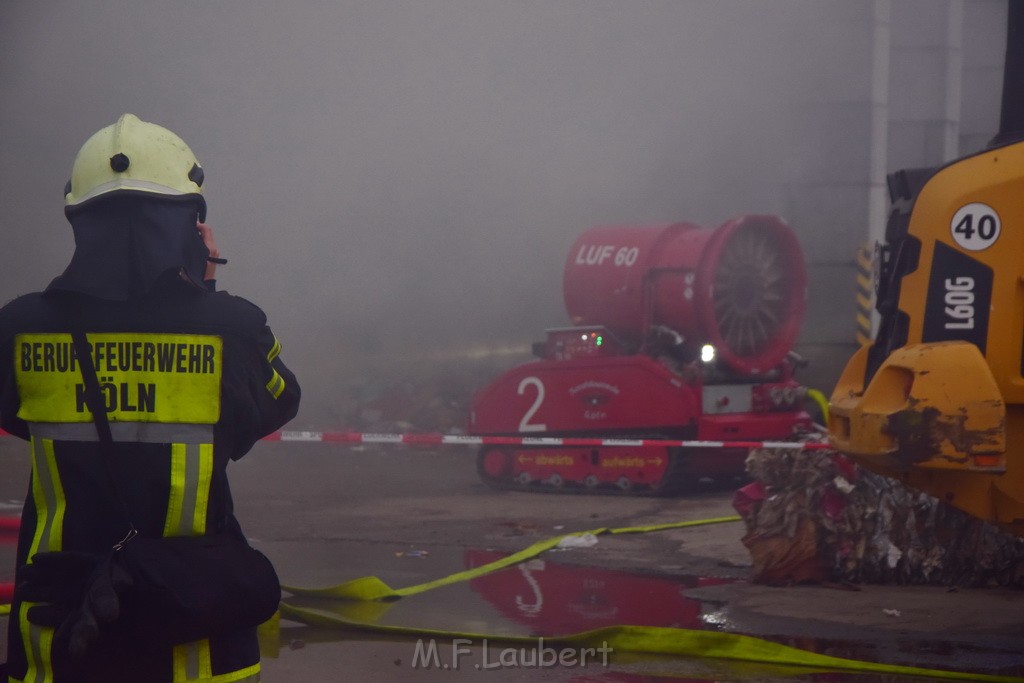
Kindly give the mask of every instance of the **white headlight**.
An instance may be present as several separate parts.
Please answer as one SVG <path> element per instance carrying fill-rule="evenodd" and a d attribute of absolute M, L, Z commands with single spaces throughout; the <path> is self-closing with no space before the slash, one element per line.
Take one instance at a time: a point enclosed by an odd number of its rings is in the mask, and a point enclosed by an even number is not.
<path fill-rule="evenodd" d="M 701 352 L 701 360 L 706 363 L 713 361 L 715 357 L 715 349 L 711 344 L 707 344 L 702 347 Z"/>

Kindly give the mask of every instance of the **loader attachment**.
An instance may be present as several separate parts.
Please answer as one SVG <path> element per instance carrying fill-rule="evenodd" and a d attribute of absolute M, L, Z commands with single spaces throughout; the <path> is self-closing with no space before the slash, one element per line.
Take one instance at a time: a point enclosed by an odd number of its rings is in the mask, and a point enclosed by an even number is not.
<path fill-rule="evenodd" d="M 869 347 L 862 347 L 849 362 L 832 394 L 829 424 L 830 438 L 837 450 L 848 454 L 863 466 L 875 472 L 899 479 L 908 485 L 927 492 L 979 518 L 988 520 L 1024 536 L 1024 480 L 1015 459 L 1007 459 L 1007 443 L 1022 443 L 1024 414 L 1011 405 L 1010 414 L 987 362 L 975 345 L 964 341 L 910 344 L 893 351 L 864 386 Z"/>
<path fill-rule="evenodd" d="M 1005 471 L 1005 406 L 987 363 L 974 345 L 964 342 L 945 342 L 929 344 L 915 344 L 898 349 L 885 360 L 867 387 L 863 386 L 863 366 L 867 348 L 855 355 L 841 377 L 831 398 L 830 433 L 838 450 L 852 454 L 872 469 L 905 472 L 911 468 L 952 469 L 989 473 Z"/>

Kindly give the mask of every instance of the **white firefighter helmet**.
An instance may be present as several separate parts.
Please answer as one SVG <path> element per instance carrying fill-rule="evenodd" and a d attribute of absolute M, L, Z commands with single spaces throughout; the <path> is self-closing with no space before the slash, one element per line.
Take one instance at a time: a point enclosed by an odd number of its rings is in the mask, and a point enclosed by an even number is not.
<path fill-rule="evenodd" d="M 173 197 L 196 196 L 201 202 L 201 213 L 205 215 L 205 202 L 202 198 L 203 171 L 191 149 L 178 135 L 158 125 L 142 121 L 133 114 L 125 113 L 115 123 L 99 130 L 86 141 L 77 154 L 70 179 L 65 190 L 65 206 L 70 210 L 98 197 L 116 192 L 148 193 Z"/>

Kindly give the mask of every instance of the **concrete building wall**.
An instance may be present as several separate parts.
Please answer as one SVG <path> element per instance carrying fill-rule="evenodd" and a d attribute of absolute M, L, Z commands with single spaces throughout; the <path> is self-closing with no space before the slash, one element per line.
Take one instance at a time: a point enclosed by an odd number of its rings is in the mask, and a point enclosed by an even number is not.
<path fill-rule="evenodd" d="M 872 143 L 884 145 L 885 127 L 877 125 L 887 115 L 878 86 L 878 77 L 888 75 L 888 2 L 864 2 L 817 6 L 837 25 L 844 25 L 848 43 L 837 46 L 817 67 L 831 75 L 824 87 L 807 90 L 807 99 L 799 104 L 801 140 L 796 162 L 800 172 L 789 189 L 787 213 L 801 240 L 807 261 L 809 285 L 807 317 L 797 351 L 810 362 L 801 375 L 803 382 L 828 394 L 854 349 L 854 256 L 866 239 L 871 215 L 872 182 L 877 183 L 877 150 Z"/>

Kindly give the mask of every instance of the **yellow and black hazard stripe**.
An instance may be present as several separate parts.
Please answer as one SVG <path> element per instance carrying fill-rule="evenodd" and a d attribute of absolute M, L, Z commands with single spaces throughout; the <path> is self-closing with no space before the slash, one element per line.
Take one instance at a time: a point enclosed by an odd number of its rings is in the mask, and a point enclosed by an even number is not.
<path fill-rule="evenodd" d="M 856 269 L 856 342 L 862 346 L 870 344 L 872 340 L 873 283 L 873 250 L 870 245 L 865 244 L 858 249 L 855 259 Z"/>

